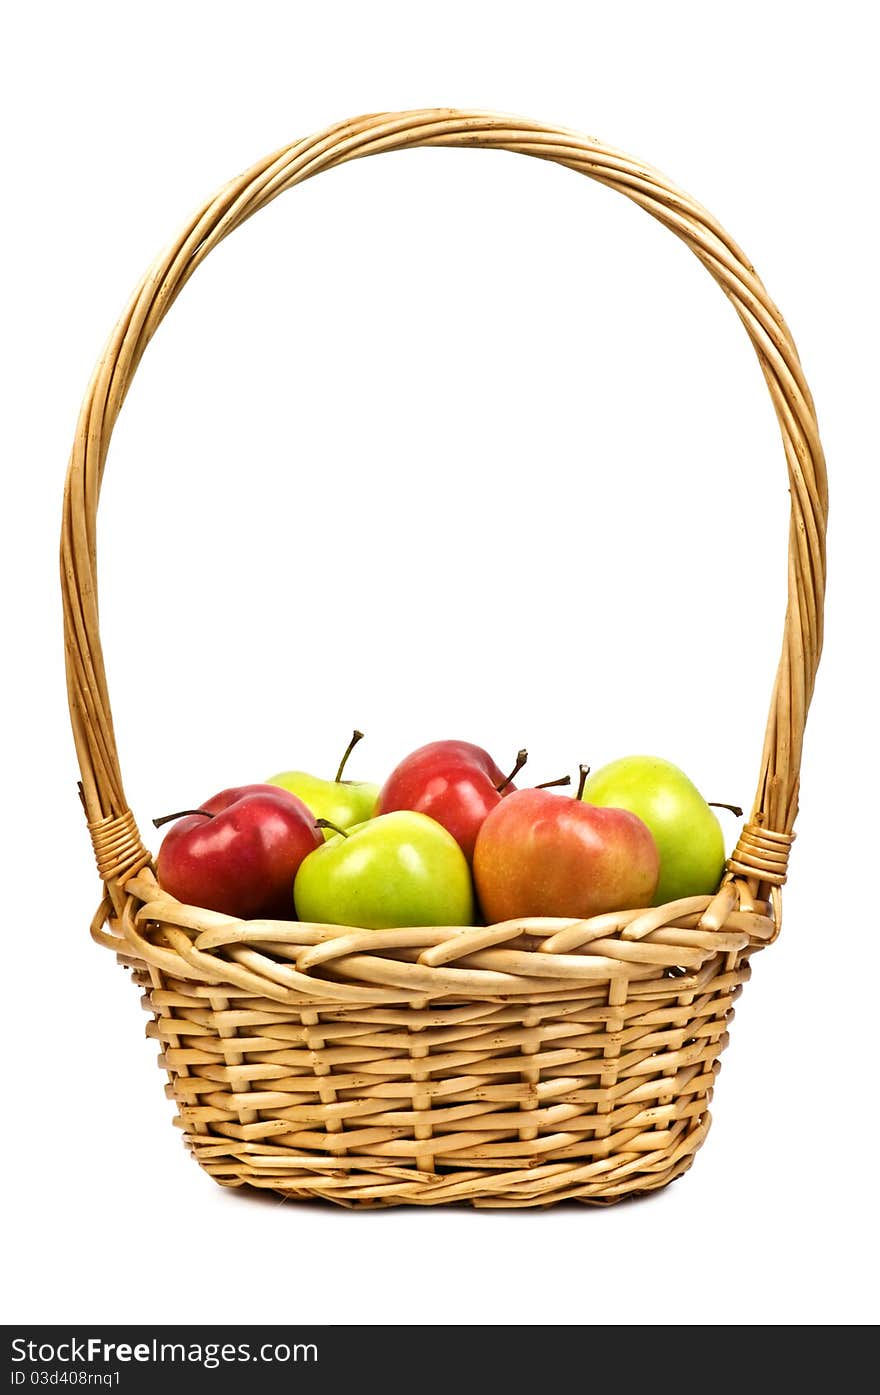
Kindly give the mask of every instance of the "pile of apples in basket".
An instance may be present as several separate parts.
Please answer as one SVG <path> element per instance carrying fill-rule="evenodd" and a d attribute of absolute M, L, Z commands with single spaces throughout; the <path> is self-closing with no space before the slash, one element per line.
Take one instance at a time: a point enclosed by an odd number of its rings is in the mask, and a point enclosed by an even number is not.
<path fill-rule="evenodd" d="M 423 926 L 469 926 L 527 917 L 586 918 L 608 912 L 659 905 L 688 896 L 712 894 L 719 885 L 726 859 L 723 831 L 714 810 L 680 768 L 658 757 L 633 755 L 618 759 L 591 774 L 584 765 L 572 796 L 570 777 L 524 789 L 513 784 L 528 759 L 523 749 L 507 776 L 484 749 L 465 741 L 440 740 L 418 748 L 399 762 L 382 786 L 343 779 L 346 760 L 363 734 L 356 730 L 333 780 L 300 771 L 283 772 L 261 783 L 225 789 L 196 808 L 153 820 L 156 827 L 170 825 L 159 850 L 156 868 L 160 887 L 182 902 L 244 919 L 280 919 L 370 929 Z M 735 805 L 715 805 L 742 814 Z"/>

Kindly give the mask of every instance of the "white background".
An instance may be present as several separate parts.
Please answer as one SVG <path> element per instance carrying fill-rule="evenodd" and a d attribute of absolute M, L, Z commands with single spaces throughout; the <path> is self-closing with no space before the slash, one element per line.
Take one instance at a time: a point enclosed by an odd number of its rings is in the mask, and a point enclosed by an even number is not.
<path fill-rule="evenodd" d="M 697 5 L 441 4 L 93 3 L 23 5 L 4 33 L 4 483 L 4 1058 L 6 1321 L 858 1324 L 877 1320 L 876 802 L 876 354 L 875 75 L 867 5 L 740 4 L 734 14 Z M 708 1141 L 685 1178 L 642 1204 L 526 1213 L 400 1210 L 370 1214 L 249 1198 L 217 1187 L 184 1153 L 134 989 L 87 932 L 99 890 L 79 806 L 63 679 L 57 548 L 64 471 L 80 399 L 99 351 L 137 278 L 200 201 L 271 149 L 349 115 L 434 105 L 489 107 L 583 129 L 656 165 L 707 204 L 745 248 L 791 324 L 820 414 L 832 488 L 826 650 L 807 734 L 802 800 L 782 937 L 756 960 L 725 1054 Z M 710 798 L 751 802 L 783 616 L 788 495 L 782 451 L 758 364 L 729 304 L 686 249 L 633 205 L 561 168 L 498 153 L 425 151 L 360 162 L 294 189 L 217 250 L 188 287 L 146 356 L 113 439 L 99 521 L 102 628 L 127 794 L 138 821 L 291 765 L 330 774 L 353 725 L 368 732 L 349 774 L 379 779 L 411 747 L 458 735 L 487 745 L 502 765 L 526 743 L 535 780 L 644 749 L 682 764 Z"/>

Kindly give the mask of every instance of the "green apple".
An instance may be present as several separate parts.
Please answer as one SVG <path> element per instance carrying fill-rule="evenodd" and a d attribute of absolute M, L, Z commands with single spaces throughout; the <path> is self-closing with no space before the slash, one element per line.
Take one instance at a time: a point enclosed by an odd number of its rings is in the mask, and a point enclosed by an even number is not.
<path fill-rule="evenodd" d="M 467 859 L 453 836 L 431 817 L 415 811 L 394 811 L 333 834 L 301 862 L 294 884 L 294 904 L 300 921 L 377 929 L 430 925 L 472 925 L 474 921 L 473 883 Z"/>
<path fill-rule="evenodd" d="M 265 783 L 282 788 L 296 795 L 312 812 L 316 818 L 324 819 L 336 827 L 344 829 L 372 818 L 379 794 L 379 785 L 366 782 L 343 781 L 342 776 L 349 755 L 364 734 L 356 730 L 343 756 L 333 780 L 324 779 L 300 770 L 282 772 L 272 776 Z M 330 831 L 325 830 L 325 839 L 333 835 Z"/>
<path fill-rule="evenodd" d="M 641 819 L 652 833 L 660 855 L 660 877 L 652 904 L 659 905 L 688 896 L 714 893 L 720 882 L 725 861 L 724 837 L 720 823 L 712 809 L 684 772 L 670 762 L 657 757 L 636 755 L 617 759 L 587 777 L 581 797 L 586 802 L 600 806 L 626 809 Z"/>

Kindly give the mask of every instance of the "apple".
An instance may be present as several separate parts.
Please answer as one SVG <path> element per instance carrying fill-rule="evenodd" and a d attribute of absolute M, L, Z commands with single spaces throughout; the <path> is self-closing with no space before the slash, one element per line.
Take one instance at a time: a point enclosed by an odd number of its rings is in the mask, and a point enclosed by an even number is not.
<path fill-rule="evenodd" d="M 156 863 L 156 875 L 162 889 L 182 902 L 244 919 L 293 919 L 292 889 L 295 876 L 304 858 L 322 844 L 322 835 L 309 808 L 293 794 L 266 783 L 224 789 L 196 809 L 152 820 L 157 827 L 176 819 L 162 840 Z"/>
<path fill-rule="evenodd" d="M 363 737 L 363 733 L 355 730 L 332 781 L 298 770 L 282 772 L 270 777 L 267 783 L 289 791 L 301 799 L 317 818 L 324 818 L 337 827 L 345 828 L 372 818 L 380 788 L 377 784 L 342 780 L 343 771 L 353 748 Z"/>
<path fill-rule="evenodd" d="M 526 762 L 528 752 L 520 750 L 514 770 L 507 777 L 483 748 L 468 742 L 455 740 L 439 740 L 420 747 L 405 757 L 390 774 L 379 792 L 376 811 L 380 816 L 400 809 L 420 812 L 439 822 L 455 839 L 468 859 L 472 858 L 478 832 L 487 814 L 515 790 L 513 779 Z"/>
<path fill-rule="evenodd" d="M 474 915 L 473 885 L 469 865 L 456 840 L 439 823 L 420 812 L 395 810 L 345 830 L 339 830 L 301 862 L 294 885 L 294 899 L 297 915 L 302 921 L 376 929 L 430 925 L 473 925 Z"/>
<path fill-rule="evenodd" d="M 586 918 L 614 910 L 648 907 L 655 892 L 660 868 L 658 849 L 646 824 L 624 809 L 601 808 L 540 789 L 524 789 L 511 794 L 486 816 L 476 840 L 473 868 L 478 900 L 488 923 L 533 916 Z"/>
<path fill-rule="evenodd" d="M 615 760 L 590 775 L 585 784 L 582 797 L 593 805 L 610 806 L 626 809 L 641 818 L 651 831 L 659 850 L 661 870 L 653 904 L 660 905 L 684 897 L 714 893 L 720 883 L 725 861 L 725 847 L 722 827 L 712 809 L 685 773 L 669 761 L 654 756 L 634 755 Z"/>

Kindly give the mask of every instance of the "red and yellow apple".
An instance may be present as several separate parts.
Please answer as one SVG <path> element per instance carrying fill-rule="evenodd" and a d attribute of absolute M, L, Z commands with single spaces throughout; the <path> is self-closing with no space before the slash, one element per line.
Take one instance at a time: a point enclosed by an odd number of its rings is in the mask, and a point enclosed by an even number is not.
<path fill-rule="evenodd" d="M 476 839 L 473 867 L 479 904 L 488 923 L 533 916 L 586 918 L 609 911 L 650 906 L 661 870 L 658 850 L 649 829 L 637 816 L 623 809 L 598 807 L 537 788 L 513 792 L 486 816 Z"/>

